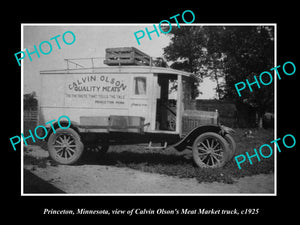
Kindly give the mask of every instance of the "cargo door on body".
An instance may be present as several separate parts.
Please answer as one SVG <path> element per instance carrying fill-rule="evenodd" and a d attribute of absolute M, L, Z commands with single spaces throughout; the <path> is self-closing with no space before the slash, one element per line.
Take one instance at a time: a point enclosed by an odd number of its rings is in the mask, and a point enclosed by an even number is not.
<path fill-rule="evenodd" d="M 152 115 L 151 114 L 151 108 L 152 108 L 150 95 L 151 96 L 152 95 L 152 91 L 153 91 L 151 86 L 153 78 L 153 74 L 148 73 L 150 74 L 132 74 L 131 76 L 130 95 L 129 108 L 129 112 L 130 116 L 134 116 L 143 117 L 144 119 L 144 124 L 149 124 L 144 127 L 145 132 L 150 130 L 151 120 Z"/>

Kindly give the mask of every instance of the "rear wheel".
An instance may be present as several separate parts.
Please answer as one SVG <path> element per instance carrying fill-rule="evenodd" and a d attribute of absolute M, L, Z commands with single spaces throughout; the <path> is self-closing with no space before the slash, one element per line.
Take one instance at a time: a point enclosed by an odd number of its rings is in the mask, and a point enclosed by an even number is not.
<path fill-rule="evenodd" d="M 229 156 L 229 146 L 226 140 L 221 136 L 216 133 L 211 132 L 207 132 L 202 134 L 194 141 L 192 149 L 194 162 L 195 162 L 197 166 L 205 168 L 215 168 L 224 166 Z"/>
<path fill-rule="evenodd" d="M 73 164 L 78 161 L 78 160 L 81 156 L 83 152 L 84 147 L 77 132 L 71 128 L 65 129 L 58 128 L 56 131 L 51 134 L 48 140 L 48 150 L 50 155 L 53 160 L 61 164 Z"/>

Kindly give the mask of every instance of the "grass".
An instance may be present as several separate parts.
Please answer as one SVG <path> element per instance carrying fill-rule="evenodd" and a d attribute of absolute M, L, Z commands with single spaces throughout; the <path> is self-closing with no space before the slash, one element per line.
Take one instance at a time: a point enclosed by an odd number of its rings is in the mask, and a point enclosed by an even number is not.
<path fill-rule="evenodd" d="M 241 164 L 242 169 L 239 169 L 234 159 L 221 168 L 212 169 L 206 168 L 199 168 L 194 165 L 193 162 L 191 151 L 187 150 L 178 153 L 175 149 L 169 148 L 165 150 L 145 150 L 142 146 L 134 145 L 124 145 L 122 146 L 111 146 L 109 151 L 105 154 L 98 154 L 86 151 L 83 158 L 79 163 L 84 164 L 110 165 L 120 167 L 125 167 L 152 173 L 156 173 L 183 178 L 195 178 L 200 182 L 215 182 L 233 183 L 236 178 L 260 174 L 266 174 L 274 172 L 274 159 L 273 154 L 268 160 L 261 157 L 261 161 L 259 163 L 256 158 L 252 158 L 253 165 L 250 165 L 248 160 Z M 244 134 L 247 129 L 236 129 L 236 133 L 233 136 L 237 144 L 238 154 L 244 154 L 248 152 L 250 156 L 254 153 L 253 148 L 258 148 L 264 144 L 269 144 L 274 138 L 274 131 L 271 129 L 251 129 L 253 137 L 246 137 Z M 46 162 L 38 162 L 30 157 L 25 157 L 25 164 L 31 163 L 42 167 Z M 46 145 L 45 142 L 38 141 L 36 144 L 46 149 Z M 27 128 L 25 123 L 24 131 L 30 129 L 30 127 Z"/>
<path fill-rule="evenodd" d="M 126 167 L 147 172 L 163 174 L 171 176 L 176 176 L 182 178 L 195 178 L 200 182 L 215 182 L 234 183 L 235 178 L 260 174 L 266 174 L 274 172 L 274 159 L 273 155 L 267 159 L 261 158 L 260 163 L 256 158 L 252 158 L 253 164 L 251 166 L 248 160 L 241 164 L 242 169 L 239 169 L 234 159 L 221 168 L 212 169 L 206 168 L 199 168 L 194 166 L 191 151 L 187 150 L 181 153 L 178 152 L 174 149 L 170 148 L 163 151 L 153 150 L 145 150 L 140 146 L 127 145 L 125 146 L 111 146 L 109 151 L 104 155 L 100 155 L 96 157 L 92 154 L 87 154 L 83 162 L 81 163 L 87 163 L 107 165 L 111 165 L 119 167 Z M 274 134 L 273 130 L 268 130 L 260 129 L 252 130 L 253 137 L 251 138 L 244 136 L 245 129 L 237 129 L 235 134 L 233 136 L 237 144 L 238 154 L 244 154 L 247 150 L 251 156 L 254 148 L 258 148 L 263 144 L 270 143 L 270 141 L 274 140 Z"/>

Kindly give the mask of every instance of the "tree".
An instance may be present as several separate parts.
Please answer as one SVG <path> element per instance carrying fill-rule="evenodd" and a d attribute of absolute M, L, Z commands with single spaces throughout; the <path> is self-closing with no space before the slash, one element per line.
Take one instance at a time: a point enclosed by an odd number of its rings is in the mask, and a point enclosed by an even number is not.
<path fill-rule="evenodd" d="M 203 48 L 205 45 L 205 35 L 203 27 L 187 26 L 182 26 L 179 28 L 173 26 L 169 35 L 171 35 L 171 44 L 164 48 L 164 55 L 168 61 L 176 61 L 185 65 L 185 69 L 190 72 L 194 73 L 198 72 L 199 60 L 205 59 L 205 51 L 207 51 Z"/>
<path fill-rule="evenodd" d="M 183 70 L 197 75 L 198 81 L 192 84 L 192 98 L 196 98 L 200 93 L 198 87 L 202 81 L 203 75 L 201 68 L 200 68 L 202 64 L 201 61 L 206 59 L 205 55 L 207 50 L 204 48 L 206 39 L 204 31 L 202 27 L 190 26 L 181 26 L 181 28 L 173 27 L 169 35 L 171 35 L 171 44 L 164 48 L 164 57 L 169 61 L 174 61 L 170 68 Z M 163 28 L 168 30 L 168 27 Z"/>
<path fill-rule="evenodd" d="M 23 95 L 24 109 L 25 110 L 37 110 L 37 105 L 38 103 L 36 97 L 36 93 L 33 91 L 32 93 L 26 94 Z"/>
<path fill-rule="evenodd" d="M 172 35 L 170 45 L 164 48 L 164 54 L 167 60 L 176 61 L 171 65 L 175 68 L 180 68 L 196 74 L 201 79 L 208 76 L 218 84 L 216 89 L 219 99 L 235 99 L 236 103 L 241 103 L 249 105 L 255 108 L 261 121 L 266 110 L 272 110 L 274 103 L 274 87 L 273 83 L 268 86 L 264 86 L 259 89 L 257 88 L 251 92 L 245 89 L 241 98 L 238 96 L 234 84 L 249 79 L 249 81 L 253 80 L 254 75 L 258 76 L 262 71 L 268 71 L 274 67 L 274 31 L 273 26 L 183 26 L 179 28 L 173 28 L 169 35 Z M 225 83 L 220 85 L 220 78 L 224 79 Z"/>
<path fill-rule="evenodd" d="M 268 110 L 272 110 L 274 103 L 274 82 L 268 86 L 263 86 L 260 88 L 253 87 L 253 93 L 248 89 L 243 90 L 242 97 L 239 97 L 237 93 L 234 85 L 239 82 L 244 81 L 248 78 L 249 82 L 254 81 L 254 76 L 257 76 L 264 71 L 270 71 L 270 69 L 274 67 L 274 32 L 273 27 L 263 26 L 231 26 L 229 27 L 224 27 L 223 32 L 222 32 L 215 36 L 219 42 L 215 48 L 222 52 L 225 56 L 224 61 L 224 76 L 226 84 L 225 89 L 225 97 L 227 98 L 236 99 L 237 102 L 245 103 L 255 108 L 259 119 L 259 127 L 262 127 L 262 120 L 264 113 Z"/>

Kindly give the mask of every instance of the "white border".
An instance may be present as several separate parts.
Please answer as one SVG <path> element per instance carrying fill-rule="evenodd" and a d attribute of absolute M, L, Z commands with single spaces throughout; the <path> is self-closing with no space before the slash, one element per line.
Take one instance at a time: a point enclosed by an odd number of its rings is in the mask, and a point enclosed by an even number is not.
<path fill-rule="evenodd" d="M 21 133 L 24 133 L 24 116 L 23 112 L 24 106 L 23 102 L 24 84 L 24 72 L 23 63 L 21 63 Z M 25 195 L 24 192 L 24 184 L 23 180 L 24 176 L 24 145 L 22 140 L 21 142 L 21 179 L 21 196 Z M 23 41 L 24 39 L 23 24 L 21 24 L 21 50 L 24 49 Z"/>
<path fill-rule="evenodd" d="M 24 166 L 23 161 L 24 154 L 23 149 L 23 143 L 21 140 L 21 196 L 277 196 L 277 156 L 276 145 L 274 142 L 274 193 L 221 193 L 205 194 L 200 193 L 200 194 L 173 193 L 169 194 L 165 193 L 148 193 L 130 194 L 126 193 L 104 194 L 99 194 L 95 193 L 89 194 L 84 193 L 80 194 L 57 194 L 53 193 L 49 194 L 31 193 L 24 193 L 24 183 L 23 178 L 24 175 L 23 170 Z M 77 23 L 21 23 L 21 52 L 24 48 L 23 42 L 24 38 L 24 26 L 146 26 L 155 24 L 158 25 L 157 23 L 138 23 L 140 24 L 132 23 L 123 24 L 117 23 L 97 23 L 93 24 Z M 181 24 L 180 22 L 180 26 L 246 26 L 274 26 L 274 68 L 277 64 L 277 23 L 203 23 Z M 274 140 L 277 139 L 277 75 L 274 84 L 274 112 L 275 116 L 274 121 Z M 24 72 L 23 63 L 21 63 L 21 132 L 24 133 L 23 116 L 23 103 L 24 81 Z M 175 23 L 171 23 L 172 25 L 176 25 Z"/>
<path fill-rule="evenodd" d="M 277 77 L 274 72 L 275 81 L 274 84 L 274 116 L 275 114 L 274 121 L 274 140 L 277 139 Z M 274 170 L 274 193 L 276 197 L 277 195 L 277 150 L 276 152 L 277 147 L 274 141 L 274 165 L 275 163 Z M 274 29 L 274 55 L 274 67 L 278 66 L 277 65 L 277 24 L 275 24 Z"/>

